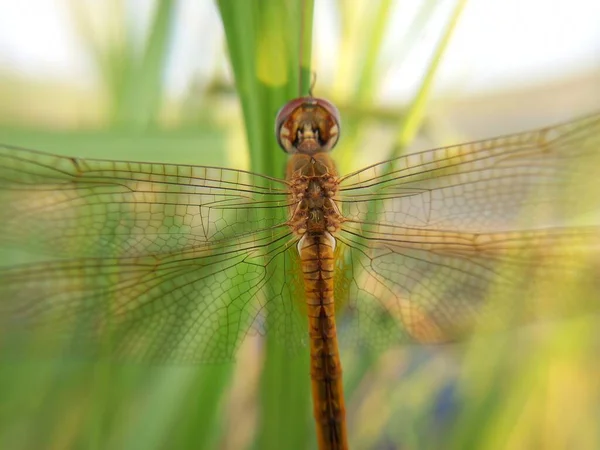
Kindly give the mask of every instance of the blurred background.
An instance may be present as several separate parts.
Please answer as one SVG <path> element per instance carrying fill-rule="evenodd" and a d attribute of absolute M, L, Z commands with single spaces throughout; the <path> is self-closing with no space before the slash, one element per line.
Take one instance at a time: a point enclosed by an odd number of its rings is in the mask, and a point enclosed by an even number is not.
<path fill-rule="evenodd" d="M 5 127 L 57 130 L 98 130 L 117 124 L 133 130 L 159 124 L 162 131 L 218 124 L 228 135 L 240 128 L 235 89 L 227 57 L 226 44 L 217 8 L 213 1 L 185 0 L 165 2 L 158 18 L 156 0 L 112 0 L 107 2 L 56 0 L 29 0 L 21 2 L 2 2 L 0 18 L 1 121 Z M 600 100 L 600 32 L 595 22 L 600 7 L 590 0 L 544 2 L 540 0 L 496 2 L 483 0 L 470 0 L 443 54 L 426 113 L 444 141 L 490 136 L 566 119 L 596 109 Z M 313 67 L 317 75 L 316 93 L 327 96 L 351 112 L 367 99 L 383 111 L 406 108 L 419 88 L 456 1 L 383 2 L 376 9 L 363 1 L 318 2 L 315 9 Z M 134 85 L 142 85 L 154 95 L 131 94 L 124 95 Z M 374 72 L 367 80 L 362 80 L 366 66 Z M 231 163 L 238 166 L 245 163 L 234 157 Z M 377 11 L 384 17 L 373 17 Z"/>
<path fill-rule="evenodd" d="M 600 109 L 600 3 L 586 0 L 470 0 L 447 36 L 457 1 L 340 0 L 315 3 L 312 68 L 316 74 L 315 95 L 327 97 L 340 107 L 344 127 L 340 151 L 343 172 L 381 160 L 398 141 L 411 151 L 524 130 L 569 119 Z M 247 169 L 250 164 L 242 114 L 229 62 L 223 27 L 216 3 L 208 0 L 51 0 L 0 1 L 0 142 L 73 156 L 210 165 Z M 465 345 L 397 348 L 378 356 L 342 349 L 348 394 L 348 410 L 352 448 L 463 449 L 599 448 L 600 381 L 594 318 L 584 317 L 550 325 L 541 325 L 492 336 L 475 338 Z M 262 434 L 271 419 L 260 413 L 270 381 L 261 376 L 261 346 L 250 338 L 231 367 L 143 367 L 81 362 L 20 360 L 9 346 L 0 346 L 0 449 L 62 449 L 271 448 Z M 417 102 L 423 110 L 414 133 L 404 131 L 404 113 Z M 300 436 L 312 433 L 311 410 L 301 411 Z M 288 448 L 314 448 L 311 434 Z"/>

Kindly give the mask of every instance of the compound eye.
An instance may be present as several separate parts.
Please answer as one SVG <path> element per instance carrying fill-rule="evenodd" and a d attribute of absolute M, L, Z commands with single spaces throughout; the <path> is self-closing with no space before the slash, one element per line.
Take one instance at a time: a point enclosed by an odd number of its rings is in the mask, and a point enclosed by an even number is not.
<path fill-rule="evenodd" d="M 294 127 L 293 119 L 291 117 L 295 110 L 302 106 L 306 101 L 310 99 L 309 97 L 300 97 L 290 101 L 281 107 L 277 114 L 275 124 L 275 133 L 279 146 L 287 153 L 294 153 L 293 144 L 298 126 Z"/>
<path fill-rule="evenodd" d="M 312 154 L 331 150 L 338 141 L 340 118 L 338 109 L 330 102 L 324 99 L 309 97 L 301 97 L 292 100 L 285 104 L 277 114 L 275 125 L 275 133 L 280 147 L 288 153 L 303 153 Z M 304 130 L 313 130 L 305 134 Z"/>

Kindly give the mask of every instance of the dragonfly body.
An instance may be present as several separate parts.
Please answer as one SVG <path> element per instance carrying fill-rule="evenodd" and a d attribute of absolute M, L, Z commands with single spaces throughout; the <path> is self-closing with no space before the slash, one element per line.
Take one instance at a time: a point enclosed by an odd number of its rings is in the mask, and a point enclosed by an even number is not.
<path fill-rule="evenodd" d="M 311 373 L 313 400 L 313 409 L 317 427 L 317 433 L 320 449 L 347 449 L 345 414 L 345 404 L 343 394 L 342 374 L 335 318 L 334 285 L 334 240 L 328 232 L 322 233 L 308 233 L 301 239 L 300 254 L 305 287 L 309 328 Z"/>
<path fill-rule="evenodd" d="M 283 120 L 278 128 L 280 134 L 295 137 L 289 141 L 287 152 L 291 153 L 287 171 L 287 179 L 290 183 L 290 228 L 299 238 L 297 246 L 301 263 L 304 283 L 309 330 L 311 375 L 313 399 L 313 409 L 316 423 L 319 448 L 325 450 L 342 450 L 348 448 L 346 426 L 341 363 L 340 359 L 335 317 L 334 282 L 335 261 L 334 256 L 336 241 L 334 235 L 338 230 L 343 219 L 334 200 L 338 184 L 335 164 L 327 152 L 330 148 L 328 139 L 337 139 L 337 133 L 332 135 L 325 127 L 338 127 L 338 119 L 334 117 L 334 123 L 319 121 L 319 114 L 328 114 L 317 99 L 305 98 L 290 111 L 283 110 L 280 114 Z"/>

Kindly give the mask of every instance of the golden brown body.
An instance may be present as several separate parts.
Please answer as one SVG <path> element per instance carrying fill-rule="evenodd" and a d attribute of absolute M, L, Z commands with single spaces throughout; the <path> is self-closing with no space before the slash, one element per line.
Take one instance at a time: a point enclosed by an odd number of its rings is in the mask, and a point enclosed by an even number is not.
<path fill-rule="evenodd" d="M 336 329 L 333 290 L 333 278 L 334 262 L 331 241 L 324 235 L 316 234 L 305 238 L 300 255 L 306 292 L 309 326 L 312 389 L 313 397 L 313 409 L 317 427 L 317 434 L 320 449 L 348 449 L 345 416 L 345 406 L 343 392 L 342 373 Z"/>
<path fill-rule="evenodd" d="M 319 448 L 323 450 L 348 448 L 346 427 L 341 365 L 337 337 L 335 318 L 334 287 L 333 283 L 335 239 L 332 235 L 337 229 L 342 219 L 332 198 L 337 190 L 336 173 L 335 166 L 328 154 L 318 153 L 313 155 L 297 154 L 292 156 L 288 164 L 287 179 L 291 181 L 293 202 L 290 225 L 296 234 L 301 236 L 298 245 L 305 287 L 309 328 L 312 390 L 313 396 L 313 409 L 316 422 Z"/>

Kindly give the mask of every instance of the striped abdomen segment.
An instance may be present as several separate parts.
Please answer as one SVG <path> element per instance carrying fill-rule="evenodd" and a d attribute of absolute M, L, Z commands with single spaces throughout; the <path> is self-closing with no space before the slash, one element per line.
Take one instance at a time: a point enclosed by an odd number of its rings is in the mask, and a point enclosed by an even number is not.
<path fill-rule="evenodd" d="M 313 409 L 317 427 L 317 434 L 320 450 L 348 449 L 342 379 L 342 372 L 337 339 L 333 290 L 334 253 L 335 239 L 327 232 L 305 234 L 298 245 L 301 261 L 305 286 L 309 324 Z"/>

